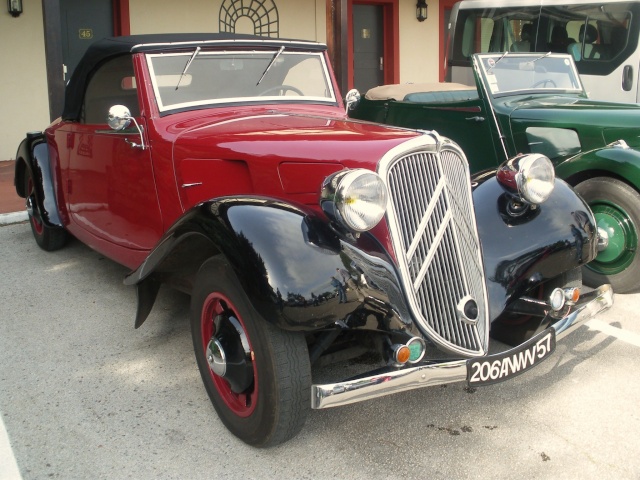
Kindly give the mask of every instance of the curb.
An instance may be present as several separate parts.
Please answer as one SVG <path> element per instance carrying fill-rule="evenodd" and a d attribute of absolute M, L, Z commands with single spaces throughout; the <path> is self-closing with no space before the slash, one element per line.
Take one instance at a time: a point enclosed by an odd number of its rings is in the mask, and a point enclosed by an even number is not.
<path fill-rule="evenodd" d="M 13 224 L 28 221 L 28 215 L 26 211 L 21 212 L 17 212 L 2 214 L 0 214 L 0 226 L 4 226 Z"/>

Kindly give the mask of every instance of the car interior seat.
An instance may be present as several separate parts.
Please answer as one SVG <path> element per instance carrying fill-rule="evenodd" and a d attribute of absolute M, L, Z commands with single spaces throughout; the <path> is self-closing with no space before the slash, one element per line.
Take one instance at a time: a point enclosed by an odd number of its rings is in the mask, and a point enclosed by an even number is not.
<path fill-rule="evenodd" d="M 548 47 L 551 52 L 558 53 L 567 53 L 567 49 L 569 45 L 576 41 L 569 38 L 567 31 L 565 27 L 561 25 L 557 25 L 553 27 L 551 35 L 551 40 Z"/>
<path fill-rule="evenodd" d="M 513 43 L 510 47 L 510 51 L 515 52 L 531 52 L 531 42 L 532 24 L 524 24 L 521 29 L 520 40 Z"/>
<path fill-rule="evenodd" d="M 590 59 L 600 59 L 602 53 L 599 49 L 599 46 L 594 46 L 593 44 L 598 38 L 598 32 L 595 26 L 590 24 L 583 25 L 580 26 L 579 35 L 579 42 L 572 43 L 567 47 L 567 52 L 571 54 L 575 61 L 579 61 L 583 58 Z M 584 45 L 584 49 L 581 50 L 582 45 Z"/>

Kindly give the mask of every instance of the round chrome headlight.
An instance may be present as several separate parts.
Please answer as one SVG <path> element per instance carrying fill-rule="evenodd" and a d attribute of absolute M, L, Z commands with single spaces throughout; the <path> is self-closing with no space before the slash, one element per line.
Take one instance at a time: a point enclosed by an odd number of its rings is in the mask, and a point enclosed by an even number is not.
<path fill-rule="evenodd" d="M 367 231 L 375 227 L 385 214 L 387 199 L 387 192 L 386 187 L 380 176 L 371 171 L 362 169 L 350 170 L 339 179 L 335 194 L 335 201 L 342 220 L 348 228 L 357 232 Z"/>
<path fill-rule="evenodd" d="M 521 154 L 504 162 L 498 169 L 496 176 L 499 182 L 509 191 L 519 196 L 522 201 L 531 204 L 540 204 L 547 200 L 551 194 L 555 186 L 555 171 L 552 163 L 545 155 L 539 154 Z"/>
<path fill-rule="evenodd" d="M 547 200 L 554 188 L 555 184 L 555 171 L 552 163 L 546 156 L 534 154 L 532 155 L 526 155 L 519 159 L 518 164 L 518 171 L 516 174 L 516 182 L 519 193 L 524 200 L 533 204 L 540 204 Z"/>

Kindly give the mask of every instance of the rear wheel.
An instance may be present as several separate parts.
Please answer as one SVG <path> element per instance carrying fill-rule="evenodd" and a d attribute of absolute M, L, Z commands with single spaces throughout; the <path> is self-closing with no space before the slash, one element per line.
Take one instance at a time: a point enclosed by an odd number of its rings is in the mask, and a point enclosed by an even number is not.
<path fill-rule="evenodd" d="M 637 252 L 638 244 L 638 232 L 640 228 L 640 194 L 624 182 L 610 177 L 596 177 L 578 184 L 575 189 L 588 203 L 594 214 L 599 232 L 603 236 L 601 249 L 595 259 L 583 268 L 583 277 L 585 284 L 595 287 L 604 283 L 610 283 L 616 293 L 627 293 L 640 289 L 640 257 Z"/>
<path fill-rule="evenodd" d="M 230 431 L 246 443 L 259 447 L 273 446 L 292 438 L 300 431 L 310 408 L 310 392 L 311 380 L 309 355 L 303 334 L 284 331 L 270 324 L 253 308 L 228 264 L 219 256 L 204 262 L 197 275 L 191 302 L 191 329 L 197 363 L 207 392 L 221 420 Z"/>
<path fill-rule="evenodd" d="M 31 174 L 27 172 L 25 182 L 26 207 L 33 235 L 39 247 L 46 251 L 53 251 L 62 248 L 65 244 L 67 240 L 67 233 L 63 228 L 47 226 L 43 220 L 35 198 L 35 185 Z"/>

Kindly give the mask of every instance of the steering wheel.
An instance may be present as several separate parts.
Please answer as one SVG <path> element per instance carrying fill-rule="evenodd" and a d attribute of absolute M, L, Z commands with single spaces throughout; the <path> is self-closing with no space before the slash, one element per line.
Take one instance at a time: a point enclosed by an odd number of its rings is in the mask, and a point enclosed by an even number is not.
<path fill-rule="evenodd" d="M 272 92 L 280 92 L 279 96 L 284 96 L 285 92 L 290 91 L 295 93 L 300 96 L 304 96 L 304 93 L 296 87 L 288 85 L 282 85 L 278 86 L 275 86 L 267 89 L 260 93 L 259 96 L 264 96 Z"/>
<path fill-rule="evenodd" d="M 541 85 L 544 87 L 547 83 L 548 84 L 552 87 L 557 87 L 556 83 L 551 79 L 544 79 L 534 83 L 530 88 L 534 88 Z"/>

